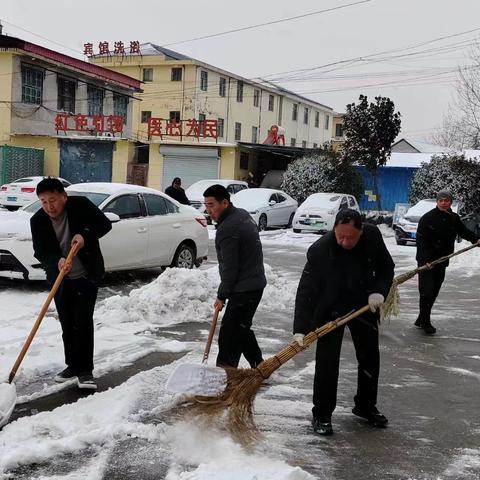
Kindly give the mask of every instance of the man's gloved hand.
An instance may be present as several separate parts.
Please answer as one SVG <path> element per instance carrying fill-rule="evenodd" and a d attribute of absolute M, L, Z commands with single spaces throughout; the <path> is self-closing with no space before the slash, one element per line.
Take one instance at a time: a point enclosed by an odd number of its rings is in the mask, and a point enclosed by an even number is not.
<path fill-rule="evenodd" d="M 385 300 L 383 295 L 378 293 L 373 293 L 369 295 L 368 300 L 368 304 L 370 308 L 371 312 L 375 312 L 384 302 L 384 300 Z"/>
<path fill-rule="evenodd" d="M 300 347 L 303 347 L 304 345 L 304 339 L 305 335 L 300 333 L 295 333 L 293 337 L 293 341 L 297 343 Z"/>

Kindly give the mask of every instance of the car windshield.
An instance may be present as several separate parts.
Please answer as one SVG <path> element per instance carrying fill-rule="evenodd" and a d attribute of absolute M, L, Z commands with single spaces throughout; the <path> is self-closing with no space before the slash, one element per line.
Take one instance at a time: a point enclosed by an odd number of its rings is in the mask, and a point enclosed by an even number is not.
<path fill-rule="evenodd" d="M 330 208 L 342 197 L 339 195 L 334 195 L 326 193 L 316 193 L 318 194 L 313 194 L 308 197 L 302 205 L 303 206 L 315 207 L 322 208 Z"/>
<path fill-rule="evenodd" d="M 81 192 L 74 191 L 70 190 L 67 191 L 68 196 L 83 196 L 89 199 L 92 203 L 98 207 L 105 199 L 109 197 L 109 195 L 104 193 L 86 192 L 81 191 Z"/>
<path fill-rule="evenodd" d="M 32 203 L 29 204 L 22 208 L 22 210 L 27 212 L 30 213 L 35 213 L 41 208 L 41 204 L 40 200 L 37 200 Z"/>

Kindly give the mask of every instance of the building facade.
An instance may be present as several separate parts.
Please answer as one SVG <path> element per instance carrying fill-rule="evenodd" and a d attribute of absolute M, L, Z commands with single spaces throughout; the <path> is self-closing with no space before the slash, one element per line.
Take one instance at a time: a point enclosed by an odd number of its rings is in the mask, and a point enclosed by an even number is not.
<path fill-rule="evenodd" d="M 129 76 L 143 82 L 141 100 L 133 105 L 132 133 L 137 142 L 137 148 L 144 153 L 137 160 L 148 164 L 148 185 L 157 188 L 166 189 L 174 176 L 180 176 L 186 187 L 198 179 L 213 178 L 245 178 L 254 167 L 254 159 L 245 158 L 249 151 L 240 154 L 239 143 L 262 144 L 268 139 L 270 130 L 273 125 L 281 127 L 286 148 L 291 147 L 316 148 L 331 139 L 332 109 L 261 79 L 250 80 L 148 42 L 140 46 L 140 55 L 118 54 L 95 55 L 90 58 L 90 62 Z"/>
<path fill-rule="evenodd" d="M 127 76 L 13 37 L 0 35 L 0 142 L 7 145 L 40 148 L 44 150 L 44 174 L 60 176 L 74 183 L 89 181 L 109 181 L 126 182 L 128 163 L 134 155 L 134 143 L 131 142 L 135 96 L 140 90 L 141 82 Z"/>

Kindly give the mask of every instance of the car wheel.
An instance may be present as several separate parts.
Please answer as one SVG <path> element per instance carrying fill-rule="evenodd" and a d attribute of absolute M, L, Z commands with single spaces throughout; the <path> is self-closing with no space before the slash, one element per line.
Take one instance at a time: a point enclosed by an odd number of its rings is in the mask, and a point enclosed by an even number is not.
<path fill-rule="evenodd" d="M 291 228 L 292 226 L 294 215 L 294 213 L 292 213 L 289 218 L 288 225 L 287 223 L 287 228 Z"/>
<path fill-rule="evenodd" d="M 264 214 L 263 214 L 259 217 L 259 221 L 258 226 L 259 231 L 264 231 L 266 230 L 268 225 L 267 216 Z"/>
<path fill-rule="evenodd" d="M 171 267 L 178 268 L 183 268 L 192 269 L 194 266 L 196 261 L 196 257 L 194 249 L 190 246 L 186 244 L 181 244 L 178 248 L 174 256 Z"/>
<path fill-rule="evenodd" d="M 396 241 L 397 245 L 405 246 L 408 243 L 404 240 L 401 240 L 397 239 Z"/>
<path fill-rule="evenodd" d="M 295 229 L 294 227 L 293 232 L 296 233 L 301 233 L 301 230 L 299 229 Z"/>

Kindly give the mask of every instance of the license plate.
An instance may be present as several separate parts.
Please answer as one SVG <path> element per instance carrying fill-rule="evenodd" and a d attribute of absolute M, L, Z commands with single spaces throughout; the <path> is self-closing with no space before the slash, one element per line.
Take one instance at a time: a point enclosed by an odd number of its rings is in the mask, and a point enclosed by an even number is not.
<path fill-rule="evenodd" d="M 11 202 L 15 202 L 17 201 L 17 197 L 7 197 L 7 201 Z"/>
<path fill-rule="evenodd" d="M 411 232 L 411 238 L 416 239 L 416 232 Z"/>

